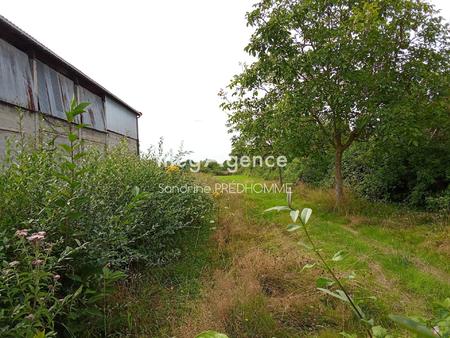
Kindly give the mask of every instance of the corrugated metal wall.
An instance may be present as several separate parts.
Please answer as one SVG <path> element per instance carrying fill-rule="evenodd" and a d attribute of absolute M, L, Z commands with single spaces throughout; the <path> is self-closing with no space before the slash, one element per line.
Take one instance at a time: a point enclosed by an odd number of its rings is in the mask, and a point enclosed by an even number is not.
<path fill-rule="evenodd" d="M 105 100 L 105 108 L 107 112 L 107 123 L 108 129 L 116 133 L 123 135 L 136 139 L 138 138 L 138 135 L 136 119 L 136 115 L 128 110 L 128 109 L 119 103 L 114 100 L 107 97 Z"/>
<path fill-rule="evenodd" d="M 75 94 L 75 83 L 38 60 L 36 61 L 37 71 L 38 97 L 38 110 L 56 117 L 65 119 L 65 113 L 63 112 L 70 110 L 70 103 Z"/>
<path fill-rule="evenodd" d="M 79 86 L 78 89 L 78 100 L 81 102 L 89 102 L 90 104 L 87 109 L 87 113 L 83 114 L 82 118 L 82 122 L 92 128 L 101 131 L 106 131 L 105 118 L 105 110 L 102 98 L 92 93 L 86 89 Z"/>
<path fill-rule="evenodd" d="M 93 146 L 107 149 L 116 145 L 125 137 L 131 151 L 138 151 L 139 147 L 137 127 L 137 116 L 134 112 L 108 96 L 104 98 L 77 84 L 72 80 L 41 61 L 30 57 L 25 53 L 0 38 L 0 160 L 4 154 L 5 146 L 8 138 L 12 140 L 19 134 L 18 122 L 20 117 L 14 106 L 26 109 L 21 130 L 26 134 L 38 137 L 56 138 L 57 143 L 65 142 L 67 130 L 65 111 L 69 111 L 72 98 L 76 97 L 79 102 L 88 102 L 91 103 L 83 117 L 77 116 L 77 122 L 81 121 L 89 126 L 80 133 L 87 147 Z M 42 113 L 45 119 L 38 119 L 37 111 Z"/>
<path fill-rule="evenodd" d="M 24 53 L 0 38 L 0 100 L 28 109 L 33 110 L 36 108 L 33 95 L 33 83 L 31 69 L 28 56 Z"/>
<path fill-rule="evenodd" d="M 82 121 L 94 130 L 103 132 L 109 131 L 137 140 L 138 136 L 137 125 L 137 117 L 135 113 L 115 100 L 109 97 L 103 98 L 76 84 L 70 79 L 58 72 L 39 60 L 31 58 L 26 54 L 0 38 L 0 100 L 32 111 L 39 111 L 50 116 L 65 120 L 65 111 L 69 110 L 71 101 L 74 96 L 81 102 L 90 102 L 86 113 L 81 117 Z M 36 77 L 35 82 L 33 78 L 34 73 Z"/>

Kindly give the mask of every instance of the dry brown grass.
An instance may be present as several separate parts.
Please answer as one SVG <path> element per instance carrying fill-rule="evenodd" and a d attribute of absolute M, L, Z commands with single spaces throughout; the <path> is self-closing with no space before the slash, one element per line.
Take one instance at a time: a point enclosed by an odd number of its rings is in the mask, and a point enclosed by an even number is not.
<path fill-rule="evenodd" d="M 199 332 L 210 329 L 226 332 L 235 337 L 272 337 L 277 332 L 283 337 L 298 336 L 298 332 L 308 332 L 320 330 L 324 324 L 336 324 L 336 316 L 327 316 L 327 310 L 322 301 L 326 298 L 316 291 L 315 281 L 320 271 L 315 270 L 301 271 L 301 267 L 311 260 L 303 255 L 293 240 L 288 240 L 285 233 L 275 227 L 251 223 L 245 213 L 248 208 L 242 206 L 246 202 L 241 196 L 227 195 L 221 201 L 221 221 L 214 236 L 219 254 L 223 256 L 226 263 L 224 267 L 205 277 L 202 296 L 191 304 L 188 316 L 173 321 L 173 332 L 176 337 L 193 337 Z M 272 325 L 265 330 L 261 329 L 248 333 L 249 324 L 245 321 L 257 320 L 256 316 L 261 316 L 262 325 Z M 343 321 L 348 320 L 351 315 L 347 309 L 336 302 L 336 309 L 341 315 Z M 271 249 L 264 249 L 261 243 L 271 243 Z M 259 314 L 252 314 L 252 302 L 258 302 L 254 309 Z M 250 307 L 251 311 L 242 309 Z M 297 332 L 292 335 L 288 332 Z"/>

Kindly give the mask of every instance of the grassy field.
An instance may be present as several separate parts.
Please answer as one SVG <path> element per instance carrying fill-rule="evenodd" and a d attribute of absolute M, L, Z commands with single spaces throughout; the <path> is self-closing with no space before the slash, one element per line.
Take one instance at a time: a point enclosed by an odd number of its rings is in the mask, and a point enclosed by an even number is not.
<path fill-rule="evenodd" d="M 134 318 L 140 329 L 148 323 L 145 333 L 158 337 L 194 337 L 196 333 L 208 329 L 225 332 L 231 337 L 337 337 L 342 330 L 364 336 L 364 330 L 347 307 L 316 289 L 316 279 L 325 273 L 317 268 L 304 269 L 304 265 L 317 263 L 315 256 L 297 243 L 302 240 L 301 233 L 292 234 L 284 230 L 290 219 L 286 213 L 263 213 L 266 208 L 285 204 L 285 193 L 246 194 L 223 194 L 218 201 L 218 221 L 199 231 L 197 240 L 186 249 L 192 253 L 166 269 L 152 274 L 147 284 L 142 282 L 138 300 L 130 301 L 131 313 L 141 313 L 142 319 Z M 355 297 L 364 300 L 363 309 L 378 323 L 389 329 L 397 336 L 409 336 L 396 328 L 386 317 L 391 313 L 429 317 L 436 310 L 435 303 L 450 296 L 450 265 L 449 228 L 446 221 L 425 213 L 414 212 L 387 205 L 370 203 L 350 197 L 346 209 L 338 212 L 334 209 L 333 192 L 299 186 L 294 191 L 294 208 L 309 207 L 313 209 L 310 225 L 311 232 L 328 258 L 341 249 L 345 251 L 345 260 L 335 263 L 334 270 L 343 278 Z M 262 183 L 258 179 L 242 176 L 226 176 L 213 179 L 223 183 Z M 148 307 L 153 307 L 160 318 L 145 318 L 147 312 Z M 142 294 L 150 296 L 142 298 Z"/>

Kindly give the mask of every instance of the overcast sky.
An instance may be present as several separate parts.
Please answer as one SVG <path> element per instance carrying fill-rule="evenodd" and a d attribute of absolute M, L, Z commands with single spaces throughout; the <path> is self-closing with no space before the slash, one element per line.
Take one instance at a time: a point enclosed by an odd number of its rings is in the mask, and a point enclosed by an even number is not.
<path fill-rule="evenodd" d="M 243 49 L 248 41 L 251 31 L 246 27 L 245 14 L 256 0 L 205 0 L 99 1 L 11 0 L 2 2 L 0 13 L 52 50 L 135 108 L 144 113 L 138 124 L 142 150 L 157 142 L 160 136 L 164 137 L 167 148 L 176 149 L 183 140 L 185 149 L 193 151 L 192 159 L 212 158 L 224 161 L 230 151 L 230 139 L 225 126 L 226 114 L 220 110 L 217 93 L 227 85 L 232 76 L 241 70 L 240 62 L 249 60 Z M 450 21 L 450 0 L 432 0 L 442 10 L 442 15 Z"/>

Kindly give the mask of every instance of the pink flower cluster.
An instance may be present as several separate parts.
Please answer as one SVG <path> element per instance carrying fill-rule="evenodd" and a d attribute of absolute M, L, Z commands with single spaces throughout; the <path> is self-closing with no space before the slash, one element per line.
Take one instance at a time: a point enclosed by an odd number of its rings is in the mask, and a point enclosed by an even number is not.
<path fill-rule="evenodd" d="M 43 264 L 45 262 L 41 259 L 36 259 L 32 261 L 32 265 L 35 266 L 39 266 Z"/>
<path fill-rule="evenodd" d="M 40 232 L 34 233 L 31 236 L 27 237 L 27 240 L 34 243 L 38 243 L 42 240 L 45 239 L 46 233 L 47 232 L 41 231 Z"/>
<path fill-rule="evenodd" d="M 20 229 L 22 230 L 17 230 L 15 234 L 16 234 L 16 236 L 20 237 L 24 237 L 28 236 L 28 231 L 30 230 L 26 229 Z"/>
<path fill-rule="evenodd" d="M 47 232 L 43 231 L 36 232 L 28 236 L 28 229 L 21 229 L 16 231 L 16 236 L 21 237 L 26 237 L 26 239 L 30 242 L 34 243 L 38 243 L 43 240 L 45 239 L 46 233 Z"/>

